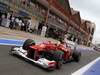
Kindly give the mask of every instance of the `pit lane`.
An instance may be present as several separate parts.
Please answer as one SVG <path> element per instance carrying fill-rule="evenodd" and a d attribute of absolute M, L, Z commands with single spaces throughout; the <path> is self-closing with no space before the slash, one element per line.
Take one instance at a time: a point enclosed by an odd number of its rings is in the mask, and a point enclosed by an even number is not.
<path fill-rule="evenodd" d="M 63 65 L 62 68 L 63 69 L 53 71 L 51 72 L 45 70 L 41 68 L 36 66 L 37 65 L 34 65 L 31 63 L 25 61 L 21 59 L 20 59 L 17 57 L 10 55 L 9 56 L 9 51 L 11 48 L 11 46 L 7 46 L 6 44 L 6 46 L 2 45 L 0 45 L 0 75 L 71 75 L 71 73 L 72 73 L 84 66 L 92 61 L 97 58 L 100 54 L 99 52 L 93 51 L 87 51 L 89 50 L 82 51 L 82 57 L 79 63 L 73 62 L 69 62 Z"/>

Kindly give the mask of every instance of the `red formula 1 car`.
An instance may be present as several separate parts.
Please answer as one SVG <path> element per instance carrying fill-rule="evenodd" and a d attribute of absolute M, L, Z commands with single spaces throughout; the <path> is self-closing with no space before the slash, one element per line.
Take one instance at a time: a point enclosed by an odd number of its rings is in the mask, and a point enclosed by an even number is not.
<path fill-rule="evenodd" d="M 50 42 L 50 41 L 43 43 L 45 42 L 38 44 L 36 44 L 34 40 L 28 39 L 24 42 L 24 43 L 22 47 L 18 48 L 19 47 L 13 47 L 10 52 L 13 54 L 16 54 L 25 58 L 26 59 L 27 59 L 41 66 L 50 70 L 54 70 L 55 68 L 59 68 L 57 69 L 61 68 L 62 64 L 69 60 L 69 59 L 73 59 L 72 58 L 76 61 L 78 62 L 80 58 L 81 54 L 81 52 L 74 50 L 69 49 L 71 48 L 65 48 L 63 45 L 59 44 L 61 45 L 57 45 L 55 44 Z"/>

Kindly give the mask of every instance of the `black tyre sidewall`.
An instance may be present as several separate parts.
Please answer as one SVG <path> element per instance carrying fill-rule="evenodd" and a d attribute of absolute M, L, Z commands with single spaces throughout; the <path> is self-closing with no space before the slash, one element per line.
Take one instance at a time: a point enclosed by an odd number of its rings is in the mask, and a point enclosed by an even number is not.
<path fill-rule="evenodd" d="M 81 53 L 82 52 L 74 50 L 72 56 L 75 61 L 78 62 L 80 61 Z"/>

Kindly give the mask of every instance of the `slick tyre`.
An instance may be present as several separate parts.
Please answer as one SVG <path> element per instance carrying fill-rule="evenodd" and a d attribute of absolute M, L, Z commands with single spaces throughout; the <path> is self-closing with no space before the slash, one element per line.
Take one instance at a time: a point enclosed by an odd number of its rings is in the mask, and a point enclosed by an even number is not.
<path fill-rule="evenodd" d="M 80 51 L 74 50 L 72 55 L 73 59 L 77 62 L 79 62 L 81 57 L 81 52 Z"/>

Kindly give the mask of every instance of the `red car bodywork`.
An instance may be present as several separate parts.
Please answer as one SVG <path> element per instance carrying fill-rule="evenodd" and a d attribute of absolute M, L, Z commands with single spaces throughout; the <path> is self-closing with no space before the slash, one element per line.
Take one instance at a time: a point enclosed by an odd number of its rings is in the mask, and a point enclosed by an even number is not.
<path fill-rule="evenodd" d="M 71 56 L 71 52 L 69 48 L 66 48 L 62 45 L 64 44 L 59 44 L 58 46 L 53 43 L 49 42 L 47 43 L 43 43 L 36 45 L 31 45 L 30 48 L 36 50 L 37 53 L 41 51 L 56 50 L 62 50 L 64 52 L 63 59 L 66 60 Z"/>

